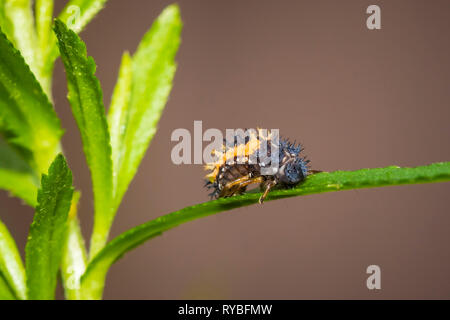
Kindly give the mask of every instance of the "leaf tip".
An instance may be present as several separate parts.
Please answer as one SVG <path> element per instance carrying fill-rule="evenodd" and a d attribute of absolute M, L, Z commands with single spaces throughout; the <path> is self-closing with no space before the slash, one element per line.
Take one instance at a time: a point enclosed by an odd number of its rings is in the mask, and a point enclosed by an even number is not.
<path fill-rule="evenodd" d="M 65 158 L 62 154 L 63 153 L 59 153 L 55 158 L 51 165 L 50 166 L 48 172 L 48 176 L 60 175 L 65 177 L 68 184 L 72 185 L 72 174 L 70 169 Z"/>
<path fill-rule="evenodd" d="M 172 24 L 177 25 L 180 27 L 182 26 L 181 14 L 179 6 L 177 2 L 166 7 L 161 13 L 157 19 L 159 22 L 164 24 L 168 23 Z"/>
<path fill-rule="evenodd" d="M 53 26 L 53 30 L 54 30 L 56 34 L 60 33 L 60 31 L 64 29 L 65 25 L 60 19 L 56 18 L 54 20 Z"/>

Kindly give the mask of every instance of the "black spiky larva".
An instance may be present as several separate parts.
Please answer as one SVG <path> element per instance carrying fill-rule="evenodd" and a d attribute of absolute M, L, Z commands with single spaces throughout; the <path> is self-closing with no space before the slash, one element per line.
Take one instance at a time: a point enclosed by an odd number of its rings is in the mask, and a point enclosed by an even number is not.
<path fill-rule="evenodd" d="M 222 151 L 214 151 L 218 157 L 218 161 L 205 165 L 205 169 L 212 171 L 205 177 L 207 178 L 206 187 L 213 190 L 209 195 L 213 198 L 229 197 L 231 196 L 245 193 L 248 185 L 255 184 L 259 184 L 260 188 L 263 192 L 258 203 L 262 203 L 272 188 L 276 186 L 282 188 L 291 188 L 305 180 L 307 176 L 320 171 L 316 170 L 311 170 L 309 165 L 310 161 L 300 155 L 303 150 L 300 144 L 291 143 L 286 139 L 279 139 L 279 168 L 276 174 L 266 175 L 261 174 L 261 168 L 270 166 L 270 163 L 266 164 L 258 162 L 254 164 L 249 162 L 250 156 L 260 151 L 260 138 L 254 134 L 246 137 L 244 143 L 238 143 L 236 138 L 231 146 L 222 145 Z M 269 133 L 266 138 L 267 142 L 267 154 L 270 158 L 270 144 L 271 134 Z M 230 164 L 226 160 L 232 158 L 234 159 L 234 163 Z M 239 158 L 244 161 L 235 161 Z"/>

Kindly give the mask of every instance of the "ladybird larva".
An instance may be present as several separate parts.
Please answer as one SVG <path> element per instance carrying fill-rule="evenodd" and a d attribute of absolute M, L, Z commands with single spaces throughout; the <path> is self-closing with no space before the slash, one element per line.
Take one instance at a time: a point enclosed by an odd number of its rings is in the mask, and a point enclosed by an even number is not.
<path fill-rule="evenodd" d="M 249 135 L 240 141 L 235 137 L 234 142 L 229 145 L 223 144 L 222 150 L 215 152 L 219 155 L 217 161 L 206 164 L 205 169 L 212 171 L 205 177 L 207 178 L 206 187 L 213 190 L 209 195 L 214 198 L 228 197 L 244 193 L 249 185 L 258 183 L 263 193 L 258 201 L 262 203 L 270 191 L 276 186 L 282 188 L 290 188 L 295 186 L 306 179 L 307 175 L 321 171 L 311 170 L 309 166 L 310 161 L 300 155 L 303 149 L 300 144 L 292 143 L 287 139 L 280 139 L 278 148 L 279 158 L 278 169 L 275 174 L 263 174 L 262 168 L 270 166 L 270 163 L 266 163 L 259 161 L 253 163 L 248 160 L 254 156 L 259 156 L 261 145 L 261 140 L 259 135 Z M 270 154 L 271 134 L 269 133 L 266 138 L 267 154 Z M 233 159 L 232 163 L 226 159 Z"/>

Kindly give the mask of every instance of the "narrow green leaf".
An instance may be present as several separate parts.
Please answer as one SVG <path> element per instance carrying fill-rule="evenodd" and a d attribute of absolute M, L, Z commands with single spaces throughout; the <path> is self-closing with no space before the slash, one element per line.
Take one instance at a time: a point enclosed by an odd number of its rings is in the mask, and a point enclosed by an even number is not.
<path fill-rule="evenodd" d="M 33 300 L 38 299 L 54 299 L 57 277 L 58 268 L 60 266 L 66 231 L 67 218 L 70 207 L 73 192 L 72 183 L 72 175 L 63 156 L 60 154 L 55 159 L 48 171 L 48 175 L 42 174 L 41 187 L 38 192 L 38 203 L 33 222 L 31 225 L 26 248 L 26 266 L 28 298 Z"/>
<path fill-rule="evenodd" d="M 51 43 L 55 44 L 54 36 L 52 31 L 53 11 L 53 7 L 54 3 L 53 0 L 36 0 L 35 8 L 37 37 L 39 53 L 41 81 L 41 85 L 51 100 L 51 90 L 53 63 L 48 61 L 51 53 Z"/>
<path fill-rule="evenodd" d="M 12 133 L 7 137 L 7 142 L 20 146 L 30 151 L 33 155 L 33 167 L 38 173 L 45 172 L 53 159 L 60 150 L 60 139 L 63 133 L 60 122 L 51 104 L 28 66 L 19 52 L 12 45 L 7 39 L 4 33 L 0 31 L 0 118 L 3 123 L 0 132 L 5 131 L 4 125 L 7 124 L 8 128 L 5 128 Z"/>
<path fill-rule="evenodd" d="M 244 195 L 220 199 L 191 206 L 163 216 L 126 231 L 108 243 L 102 251 L 90 262 L 82 279 L 82 286 L 86 293 L 97 299 L 101 299 L 105 277 L 110 266 L 127 252 L 138 246 L 147 240 L 183 223 L 206 216 L 233 209 L 258 203 L 260 193 L 249 193 Z M 355 171 L 347 171 L 325 172 L 312 175 L 303 183 L 292 189 L 272 191 L 266 199 L 268 201 L 297 196 L 336 191 L 364 188 L 398 185 L 450 181 L 450 161 L 412 168 L 402 168 L 394 166 L 384 168 L 368 169 L 363 169 Z"/>
<path fill-rule="evenodd" d="M 17 300 L 17 299 L 13 292 L 12 288 L 11 288 L 1 272 L 0 273 L 0 300 Z"/>
<path fill-rule="evenodd" d="M 110 129 L 112 133 L 113 159 L 116 176 L 115 205 L 117 207 L 135 174 L 152 138 L 156 131 L 158 122 L 168 98 L 172 85 L 172 81 L 176 70 L 175 57 L 179 45 L 182 26 L 178 5 L 170 5 L 163 11 L 143 38 L 131 62 L 125 54 L 109 117 Z"/>
<path fill-rule="evenodd" d="M 114 90 L 108 115 L 108 125 L 111 136 L 111 144 L 113 164 L 113 175 L 114 191 L 117 187 L 117 181 L 119 177 L 120 164 L 123 158 L 125 152 L 124 145 L 124 137 L 126 129 L 127 118 L 129 114 L 129 101 L 131 93 L 132 76 L 131 69 L 131 59 L 128 53 L 126 51 L 123 56 L 117 83 Z"/>
<path fill-rule="evenodd" d="M 15 241 L 4 224 L 0 220 L 0 278 L 3 278 L 6 285 L 10 288 L 13 293 L 13 296 L 23 300 L 26 299 L 26 281 L 25 270 L 18 250 Z M 0 298 L 2 294 L 2 290 L 0 288 Z"/>
<path fill-rule="evenodd" d="M 29 205 L 34 207 L 36 203 L 37 190 L 39 186 L 39 181 L 35 173 L 20 153 L 11 146 L 6 143 L 2 137 L 0 137 L 0 189 L 8 190 L 11 195 L 21 198 Z"/>
<path fill-rule="evenodd" d="M 75 33 L 67 28 L 65 24 L 56 19 L 54 29 L 57 37 L 62 59 L 65 67 L 68 85 L 68 98 L 76 121 L 79 128 L 87 161 L 91 174 L 94 196 L 94 206 L 95 210 L 93 235 L 91 241 L 91 252 L 96 252 L 102 248 L 106 242 L 111 224 L 114 216 L 112 200 L 113 190 L 111 150 L 109 133 L 102 98 L 102 93 L 99 82 L 95 75 L 95 64 L 92 57 L 87 57 L 86 46 Z"/>
<path fill-rule="evenodd" d="M 104 6 L 107 0 L 70 0 L 63 9 L 58 17 L 58 19 L 69 26 L 74 32 L 78 33 L 82 31 L 85 26 L 89 23 Z M 48 63 L 53 64 L 54 60 L 58 57 L 59 53 L 56 43 L 56 38 L 52 37 L 49 45 L 50 55 L 49 53 Z"/>
<path fill-rule="evenodd" d="M 79 199 L 80 193 L 75 191 L 69 213 L 67 234 L 63 252 L 63 256 L 61 266 L 61 271 L 63 282 L 65 297 L 69 300 L 79 300 L 83 298 L 80 291 L 80 280 L 81 276 L 85 271 L 87 263 L 87 257 L 86 250 L 79 223 L 77 216 L 77 206 Z"/>
<path fill-rule="evenodd" d="M 5 24 L 9 33 L 8 35 L 15 46 L 21 53 L 27 63 L 35 75 L 37 79 L 40 79 L 40 62 L 39 58 L 36 54 L 38 46 L 36 31 L 34 25 L 34 20 L 31 0 L 4 0 L 4 18 L 7 20 L 0 24 L 2 28 Z"/>
<path fill-rule="evenodd" d="M 7 37 L 10 41 L 14 41 L 14 30 L 13 26 L 6 13 L 6 1 L 8 0 L 0 0 L 0 27 L 6 35 Z"/>

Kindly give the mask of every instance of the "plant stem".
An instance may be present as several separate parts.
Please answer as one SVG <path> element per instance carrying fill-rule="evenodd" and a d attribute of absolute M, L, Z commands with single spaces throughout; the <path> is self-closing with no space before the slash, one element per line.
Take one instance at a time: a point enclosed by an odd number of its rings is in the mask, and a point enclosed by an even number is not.
<path fill-rule="evenodd" d="M 108 243 L 91 261 L 81 279 L 81 284 L 86 296 L 92 299 L 101 299 L 105 278 L 110 266 L 127 252 L 133 249 L 148 240 L 164 232 L 181 224 L 203 217 L 240 207 L 256 204 L 260 196 L 260 193 L 248 193 L 244 195 L 220 199 L 187 207 L 178 211 L 170 213 L 126 231 Z M 295 188 L 284 190 L 275 190 L 270 193 L 266 200 L 267 201 L 303 195 L 354 189 L 400 185 L 450 181 L 450 161 L 412 168 L 403 168 L 392 166 L 384 168 L 364 169 L 353 171 L 346 171 L 324 172 L 312 175 L 304 182 Z"/>
<path fill-rule="evenodd" d="M 82 299 L 82 296 L 80 288 L 80 277 L 85 272 L 87 261 L 87 256 L 83 238 L 81 232 L 79 221 L 77 217 L 77 206 L 80 196 L 80 192 L 76 191 L 74 195 L 69 213 L 66 240 L 61 265 L 61 273 L 63 282 L 65 297 L 69 300 L 77 300 Z"/>

